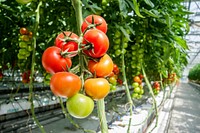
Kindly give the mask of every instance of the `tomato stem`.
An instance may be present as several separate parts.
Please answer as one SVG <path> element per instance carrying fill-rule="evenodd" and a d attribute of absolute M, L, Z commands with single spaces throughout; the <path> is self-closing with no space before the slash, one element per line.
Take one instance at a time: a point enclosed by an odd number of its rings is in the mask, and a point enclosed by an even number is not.
<path fill-rule="evenodd" d="M 122 61 L 122 72 L 124 83 L 123 84 L 125 85 L 125 89 L 128 101 L 130 107 L 129 108 L 130 114 L 129 123 L 128 127 L 127 132 L 128 133 L 130 132 L 130 128 L 132 120 L 133 109 L 132 111 L 132 109 L 133 103 L 129 89 L 127 81 L 125 67 L 124 53 L 123 51 L 121 55 Z M 124 48 L 124 43 L 122 43 L 122 51 Z M 122 36 L 122 41 L 124 38 L 124 36 Z"/>
<path fill-rule="evenodd" d="M 104 99 L 101 99 L 97 101 L 98 116 L 99 118 L 101 130 L 102 133 L 108 133 L 108 127 L 106 117 L 105 110 L 105 106 Z"/>
<path fill-rule="evenodd" d="M 149 90 L 150 94 L 152 97 L 153 102 L 153 106 L 155 111 L 156 122 L 155 126 L 151 131 L 151 132 L 157 127 L 158 121 L 158 111 L 157 104 L 154 93 L 153 92 L 152 86 L 151 85 L 148 79 L 143 66 L 142 64 L 142 72 L 144 76 L 145 81 Z"/>
<path fill-rule="evenodd" d="M 30 77 L 29 90 L 29 100 L 31 104 L 31 111 L 32 117 L 34 121 L 37 125 L 42 133 L 45 133 L 44 127 L 42 126 L 36 117 L 34 107 L 33 99 L 34 95 L 33 90 L 33 84 L 34 74 L 33 76 L 34 72 L 35 61 L 36 45 L 36 34 L 38 30 L 39 23 L 40 17 L 40 8 L 42 4 L 42 1 L 40 1 L 35 12 L 36 12 L 36 20 L 34 29 L 33 42 L 33 46 L 34 48 L 32 52 L 32 56 L 31 69 Z"/>

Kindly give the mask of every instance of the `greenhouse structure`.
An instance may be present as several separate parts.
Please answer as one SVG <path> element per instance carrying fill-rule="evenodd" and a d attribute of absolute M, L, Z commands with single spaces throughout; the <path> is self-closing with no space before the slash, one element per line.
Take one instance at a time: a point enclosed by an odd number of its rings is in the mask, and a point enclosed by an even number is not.
<path fill-rule="evenodd" d="M 200 133 L 200 81 L 200 0 L 0 0 L 0 133 Z"/>

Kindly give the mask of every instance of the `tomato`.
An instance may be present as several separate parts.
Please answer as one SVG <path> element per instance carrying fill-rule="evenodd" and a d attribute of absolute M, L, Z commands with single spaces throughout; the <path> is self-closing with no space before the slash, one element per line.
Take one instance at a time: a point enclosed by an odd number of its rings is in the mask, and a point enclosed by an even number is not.
<path fill-rule="evenodd" d="M 115 91 L 117 89 L 116 85 L 110 84 L 110 91 Z"/>
<path fill-rule="evenodd" d="M 141 80 L 145 77 L 141 74 L 138 75 Z"/>
<path fill-rule="evenodd" d="M 132 93 L 131 97 L 133 98 L 137 98 L 138 97 L 138 93 L 134 93 L 136 92 Z"/>
<path fill-rule="evenodd" d="M 141 83 L 141 80 L 139 76 L 135 76 L 133 80 L 135 82 Z"/>
<path fill-rule="evenodd" d="M 117 81 L 117 79 L 113 76 L 109 78 L 109 82 L 114 85 L 116 85 Z"/>
<path fill-rule="evenodd" d="M 154 88 L 158 91 L 160 91 L 160 87 L 156 87 Z"/>
<path fill-rule="evenodd" d="M 123 84 L 123 81 L 119 78 L 118 77 L 117 82 L 120 86 L 121 85 Z"/>
<path fill-rule="evenodd" d="M 97 61 L 91 60 L 89 60 L 88 65 L 88 70 L 94 74 L 96 74 L 97 77 L 105 77 L 109 75 L 113 70 L 113 62 L 109 55 L 107 54 L 104 55 L 104 56 L 100 58 L 100 60 L 96 62 Z"/>
<path fill-rule="evenodd" d="M 74 40 L 78 40 L 79 38 L 76 34 L 69 31 L 64 31 L 66 32 L 63 32 L 59 34 L 58 35 L 55 40 L 55 45 L 64 51 L 67 50 L 68 52 L 77 51 L 78 49 L 78 43 L 76 41 L 72 41 L 68 40 L 69 38 Z"/>
<path fill-rule="evenodd" d="M 81 79 L 76 75 L 72 73 L 68 72 L 57 72 L 59 73 L 55 73 L 51 78 L 50 83 L 50 87 L 51 91 L 55 94 L 54 95 L 66 98 L 68 98 L 74 95 L 79 92 L 79 91 L 81 88 Z"/>
<path fill-rule="evenodd" d="M 67 104 L 67 109 L 70 115 L 76 118 L 83 119 L 81 118 L 85 118 L 91 114 L 94 108 L 94 101 L 89 97 L 79 93 L 76 94 L 68 99 L 67 98 L 66 106 Z"/>
<path fill-rule="evenodd" d="M 22 78 L 22 82 L 25 83 L 29 83 L 30 81 L 30 70 L 23 72 L 21 76 Z"/>
<path fill-rule="evenodd" d="M 140 89 L 139 95 L 140 93 L 140 95 L 144 94 L 144 89 Z"/>
<path fill-rule="evenodd" d="M 30 41 L 30 39 L 28 35 L 22 35 L 21 38 L 21 40 L 26 42 Z"/>
<path fill-rule="evenodd" d="M 99 100 L 97 99 L 101 99 L 107 96 L 110 90 L 110 85 L 108 81 L 106 79 L 102 78 L 89 78 L 91 79 L 87 79 L 84 84 L 84 86 L 86 94 L 94 99 Z"/>
<path fill-rule="evenodd" d="M 71 67 L 72 63 L 70 58 L 68 57 L 62 57 L 61 54 L 61 49 L 55 46 L 50 46 L 52 47 L 47 48 L 44 52 L 42 56 L 42 64 L 46 71 L 52 74 L 56 73 L 57 72 L 66 71 Z"/>
<path fill-rule="evenodd" d="M 19 47 L 22 48 L 27 48 L 28 46 L 26 42 L 19 42 Z"/>
<path fill-rule="evenodd" d="M 21 29 L 20 27 L 20 31 L 19 31 L 21 35 L 27 35 L 29 32 L 27 28 L 22 27 Z"/>
<path fill-rule="evenodd" d="M 84 53 L 88 55 L 89 56 L 96 58 L 102 57 L 107 51 L 109 47 L 109 40 L 106 34 L 101 31 L 97 29 L 91 29 L 89 30 L 84 34 L 83 39 L 83 44 L 85 44 L 84 48 L 89 46 L 89 48 L 85 50 L 84 49 Z"/>
<path fill-rule="evenodd" d="M 2 71 L 0 71 L 0 82 L 2 80 L 4 75 Z"/>
<path fill-rule="evenodd" d="M 81 27 L 82 32 L 86 32 L 85 31 L 88 27 L 90 24 L 95 24 L 96 29 L 100 30 L 105 33 L 107 32 L 107 24 L 104 18 L 100 16 L 96 15 L 90 15 L 85 18 L 83 23 Z"/>
<path fill-rule="evenodd" d="M 136 87 L 135 89 L 134 87 L 134 92 L 136 93 L 140 93 L 140 89 L 141 91 L 140 87 Z"/>
<path fill-rule="evenodd" d="M 137 82 L 133 82 L 132 87 L 133 85 L 133 88 L 139 87 L 139 83 Z"/>
<path fill-rule="evenodd" d="M 115 63 L 113 66 L 113 70 L 114 74 L 118 75 L 120 71 L 117 65 Z"/>
<path fill-rule="evenodd" d="M 153 85 L 154 88 L 160 87 L 160 85 L 158 81 L 155 81 Z"/>
<path fill-rule="evenodd" d="M 27 4 L 33 0 L 16 0 L 16 2 L 18 2 L 20 4 Z"/>

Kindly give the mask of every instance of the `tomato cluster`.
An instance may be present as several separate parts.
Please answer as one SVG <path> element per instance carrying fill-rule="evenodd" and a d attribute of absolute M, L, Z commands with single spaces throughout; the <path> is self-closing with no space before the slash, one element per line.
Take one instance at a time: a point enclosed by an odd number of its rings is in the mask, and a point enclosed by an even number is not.
<path fill-rule="evenodd" d="M 29 83 L 30 81 L 30 74 L 31 74 L 30 70 L 26 70 L 28 71 L 24 71 L 21 76 L 22 78 L 22 82 L 25 83 Z"/>
<path fill-rule="evenodd" d="M 114 64 L 113 66 L 113 70 L 109 75 L 107 78 L 110 84 L 110 89 L 111 91 L 115 91 L 117 89 L 116 86 L 118 85 L 122 85 L 123 83 L 123 81 L 119 78 L 120 72 L 120 70 L 118 66 L 116 65 L 118 64 Z"/>
<path fill-rule="evenodd" d="M 64 98 L 67 98 L 67 103 L 66 101 L 68 111 L 73 117 L 80 118 L 84 118 L 88 116 L 93 111 L 94 105 L 94 101 L 105 98 L 108 94 L 110 90 L 110 84 L 106 78 L 113 72 L 114 65 L 112 60 L 107 53 L 109 46 L 109 40 L 106 34 L 107 30 L 107 24 L 105 20 L 101 16 L 95 15 L 90 15 L 85 18 L 83 23 L 81 27 L 82 34 L 79 36 L 74 33 L 70 31 L 65 31 L 58 34 L 55 40 L 55 45 L 49 47 L 43 52 L 42 59 L 42 64 L 47 73 L 49 73 L 52 75 L 50 79 L 50 88 L 54 95 Z M 76 68 L 71 68 L 73 63 L 72 58 L 75 56 L 81 56 L 78 58 L 84 58 L 84 62 L 79 62 L 81 69 L 78 69 L 78 72 L 84 76 L 79 77 L 76 71 L 72 71 Z M 115 70 L 115 73 L 120 73 Z M 47 74 L 45 77 L 49 77 Z"/>
<path fill-rule="evenodd" d="M 156 80 L 153 84 L 153 89 L 154 95 L 157 95 L 160 91 L 160 83 L 157 81 Z"/>
<path fill-rule="evenodd" d="M 134 77 L 133 80 L 132 86 L 133 88 L 133 92 L 131 96 L 133 97 L 131 98 L 138 99 L 142 98 L 143 93 L 144 95 L 144 90 L 142 85 L 142 81 L 144 77 L 142 76 L 144 75 L 140 74 L 139 75 Z"/>

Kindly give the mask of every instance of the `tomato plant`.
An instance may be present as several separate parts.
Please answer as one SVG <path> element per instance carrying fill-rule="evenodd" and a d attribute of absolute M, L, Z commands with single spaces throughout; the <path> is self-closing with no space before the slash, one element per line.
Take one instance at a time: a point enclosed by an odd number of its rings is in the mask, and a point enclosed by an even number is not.
<path fill-rule="evenodd" d="M 86 32 L 84 31 L 87 30 L 90 25 L 91 27 L 91 25 L 105 33 L 107 32 L 107 24 L 104 18 L 100 16 L 96 15 L 92 14 L 94 15 L 90 15 L 85 18 L 83 23 L 81 27 L 82 32 Z"/>
<path fill-rule="evenodd" d="M 50 87 L 51 91 L 55 94 L 54 95 L 62 97 L 67 98 L 71 97 L 77 93 L 78 93 L 81 88 L 81 79 L 76 75 L 72 73 L 68 72 L 59 72 L 55 73 L 51 78 L 50 83 Z"/>
<path fill-rule="evenodd" d="M 50 46 L 52 47 L 47 48 L 44 52 L 42 56 L 42 64 L 45 70 L 50 73 L 53 74 L 57 72 L 66 71 L 68 71 L 68 68 L 70 68 L 72 64 L 71 59 L 68 57 L 63 57 L 61 54 L 62 50 L 59 48 L 55 46 Z"/>
<path fill-rule="evenodd" d="M 106 34 L 103 32 L 97 29 L 91 29 L 89 30 L 84 34 L 83 39 L 84 48 L 85 48 L 87 49 L 83 52 L 89 56 L 96 58 L 102 57 L 107 51 L 109 47 L 109 40 Z"/>
<path fill-rule="evenodd" d="M 79 93 L 76 94 L 68 99 L 66 103 L 68 112 L 69 112 L 69 114 L 76 118 L 81 118 L 81 119 L 86 117 L 90 115 L 92 112 L 94 108 L 94 101 L 89 97 Z"/>
<path fill-rule="evenodd" d="M 55 40 L 55 45 L 64 51 L 67 50 L 69 52 L 73 51 L 77 51 L 78 49 L 78 45 L 77 41 L 79 38 L 76 34 L 69 31 L 63 31 L 65 32 L 61 32 L 60 35 L 59 33 Z"/>
<path fill-rule="evenodd" d="M 110 85 L 108 81 L 106 79 L 102 78 L 89 78 L 91 79 L 87 79 L 84 84 L 85 91 L 87 95 L 91 96 L 92 98 L 98 100 L 96 99 L 101 99 L 105 97 L 106 97 L 110 90 Z"/>
<path fill-rule="evenodd" d="M 94 74 L 98 77 L 105 77 L 109 75 L 113 70 L 113 62 L 109 55 L 107 54 L 106 54 L 102 57 L 101 57 L 99 61 L 89 60 L 88 65 L 88 70 Z"/>

